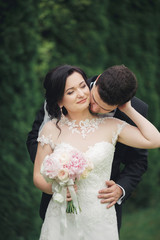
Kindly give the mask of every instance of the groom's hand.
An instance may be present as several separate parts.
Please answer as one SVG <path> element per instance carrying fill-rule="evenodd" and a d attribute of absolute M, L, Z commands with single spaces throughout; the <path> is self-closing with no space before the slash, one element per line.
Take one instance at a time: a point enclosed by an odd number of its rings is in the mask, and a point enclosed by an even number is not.
<path fill-rule="evenodd" d="M 123 191 L 122 190 L 114 181 L 110 180 L 111 181 L 106 181 L 106 183 L 107 187 L 103 189 L 102 188 L 99 192 L 98 198 L 102 199 L 101 202 L 101 203 L 105 204 L 103 203 L 110 203 L 107 206 L 107 208 L 109 208 L 113 206 L 123 194 Z"/>

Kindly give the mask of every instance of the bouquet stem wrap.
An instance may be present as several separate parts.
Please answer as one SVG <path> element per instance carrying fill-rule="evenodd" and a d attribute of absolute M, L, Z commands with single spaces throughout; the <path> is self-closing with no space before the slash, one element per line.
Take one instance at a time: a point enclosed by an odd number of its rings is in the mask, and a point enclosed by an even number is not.
<path fill-rule="evenodd" d="M 71 147 L 64 143 L 64 149 L 61 144 L 60 147 L 57 145 L 54 150 L 54 152 L 49 155 L 46 155 L 41 166 L 41 171 L 40 171 L 44 178 L 47 182 L 52 183 L 53 200 L 61 204 L 61 212 L 60 227 L 61 235 L 60 240 L 64 240 L 64 236 L 65 236 L 64 232 L 67 227 L 67 213 L 74 213 L 75 222 L 77 230 L 76 240 L 84 240 L 83 232 L 81 228 L 80 219 L 81 219 L 79 214 L 81 210 L 80 209 L 76 193 L 74 189 L 74 185 L 75 181 L 79 181 L 79 180 L 87 177 L 89 173 L 93 168 L 92 162 L 88 159 L 86 157 L 83 153 Z M 67 189 L 68 188 L 71 195 L 72 201 L 68 202 L 66 201 Z M 67 207 L 68 204 L 68 209 Z"/>
<path fill-rule="evenodd" d="M 69 190 L 72 198 L 73 204 L 76 210 L 77 215 L 78 214 L 80 213 L 78 201 L 76 193 L 73 186 L 74 186 L 74 182 L 73 179 L 70 179 L 66 182 L 62 182 L 56 183 L 58 182 L 53 182 L 52 187 L 52 191 L 54 192 L 53 196 L 53 200 L 57 202 L 61 203 L 61 212 L 60 231 L 60 240 L 64 240 L 64 233 L 66 227 L 67 229 L 67 220 L 66 216 L 67 200 L 66 202 L 67 186 Z M 79 226 L 80 226 L 80 222 L 79 218 L 75 215 L 75 219 L 77 230 L 78 235 L 77 238 L 79 240 L 84 240 L 84 236 L 82 230 Z"/>

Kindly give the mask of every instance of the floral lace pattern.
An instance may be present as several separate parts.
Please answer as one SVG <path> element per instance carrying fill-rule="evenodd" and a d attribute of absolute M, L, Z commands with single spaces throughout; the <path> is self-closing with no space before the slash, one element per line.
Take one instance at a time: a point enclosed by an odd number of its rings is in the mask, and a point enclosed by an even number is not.
<path fill-rule="evenodd" d="M 84 237 L 85 240 L 107 240 L 118 240 L 117 222 L 115 208 L 106 209 L 106 204 L 101 204 L 99 199 L 97 197 L 99 190 L 105 187 L 105 181 L 110 179 L 111 169 L 115 148 L 113 144 L 106 142 L 99 142 L 94 145 L 89 147 L 85 154 L 86 157 L 91 159 L 94 165 L 94 168 L 86 179 L 82 179 L 78 181 L 77 185 L 78 189 L 77 194 L 79 203 L 81 207 L 82 211 L 79 215 L 75 216 L 74 214 L 67 214 L 67 228 L 63 239 L 75 240 L 77 234 L 77 228 L 75 222 L 75 217 L 79 218 L 80 225 L 79 228 L 83 229 Z M 54 202 L 51 198 L 47 211 L 45 220 L 42 228 L 40 240 L 46 240 L 59 239 L 60 233 L 60 229 L 61 213 L 59 204 Z M 64 148 L 64 150 L 67 148 L 72 148 L 71 144 L 61 143 L 55 147 L 54 151 L 59 151 L 59 149 Z"/>
<path fill-rule="evenodd" d="M 119 120 L 111 129 L 110 120 L 112 124 L 115 119 L 111 120 L 104 118 L 97 118 L 90 120 L 81 121 L 78 126 L 75 121 L 69 121 L 66 117 L 59 122 L 62 130 L 63 130 L 59 141 L 54 144 L 53 139 L 55 139 L 55 127 L 51 124 L 55 124 L 53 119 L 45 128 L 37 139 L 43 147 L 45 144 L 49 144 L 56 154 L 60 151 L 64 150 L 64 152 L 67 150 L 77 149 L 93 162 L 94 168 L 90 173 L 86 179 L 80 179 L 77 183 L 77 195 L 80 206 L 82 210 L 79 215 L 67 214 L 67 229 L 64 229 L 64 236 L 61 236 L 61 206 L 51 199 L 46 212 L 45 220 L 42 226 L 40 240 L 51 240 L 55 239 L 72 240 L 80 240 L 79 235 L 79 229 L 83 229 L 84 236 L 83 240 L 118 240 L 117 220 L 115 208 L 114 206 L 109 209 L 106 208 L 106 204 L 101 204 L 100 200 L 97 196 L 99 190 L 106 187 L 105 181 L 110 179 L 113 158 L 115 150 L 115 145 L 119 135 L 126 123 L 124 122 L 120 123 Z M 99 124 L 105 122 L 103 121 L 110 122 L 104 126 Z M 77 229 L 76 220 L 78 218 L 79 224 Z M 105 135 L 109 136 L 104 142 Z"/>
<path fill-rule="evenodd" d="M 72 133 L 76 133 L 81 134 L 84 139 L 87 135 L 89 133 L 93 132 L 97 129 L 98 129 L 99 124 L 101 124 L 104 120 L 104 118 L 100 118 L 90 119 L 92 120 L 87 119 L 83 121 L 82 120 L 78 123 L 80 124 L 76 124 L 76 120 L 73 120 L 71 121 L 67 118 L 65 117 L 64 116 L 60 122 L 61 126 L 65 125 L 64 124 L 68 126 L 69 130 L 71 130 Z"/>
<path fill-rule="evenodd" d="M 43 135 L 38 137 L 37 140 L 39 143 L 40 141 L 42 148 L 45 144 L 49 144 L 53 150 L 54 148 L 54 144 L 52 139 L 52 135 L 50 133 L 50 135 L 46 137 L 46 136 Z"/>

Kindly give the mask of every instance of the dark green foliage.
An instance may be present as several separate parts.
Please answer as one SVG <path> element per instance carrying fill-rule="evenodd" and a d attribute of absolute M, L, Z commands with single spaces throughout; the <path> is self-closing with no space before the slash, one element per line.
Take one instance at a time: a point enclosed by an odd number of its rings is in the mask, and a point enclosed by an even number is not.
<path fill-rule="evenodd" d="M 0 121 L 1 129 L 1 141 L 0 145 L 1 149 L 1 172 L 0 177 L 1 199 L 1 206 L 0 210 L 1 220 L 0 226 L 2 236 L 6 239 L 29 239 L 30 233 L 36 234 L 35 225 L 38 229 L 39 224 L 37 220 L 38 211 L 38 207 L 40 199 L 40 192 L 33 187 L 32 178 L 32 170 L 33 166 L 29 158 L 25 145 L 26 137 L 35 115 L 35 110 L 40 104 L 40 97 L 39 84 L 36 72 L 37 60 L 37 45 L 38 41 L 37 14 L 36 5 L 34 6 L 32 1 L 27 1 L 27 7 L 24 2 L 19 0 L 20 1 L 6 1 L 0 4 L 2 13 L 1 20 L 1 34 L 0 41 L 1 45 L 0 54 L 0 71 L 1 75 L 0 96 L 0 101 L 1 105 L 0 109 L 1 115 Z"/>
<path fill-rule="evenodd" d="M 120 237 L 120 239 L 141 240 L 159 240 L 160 232 L 159 224 L 160 220 L 160 215 L 158 214 L 160 210 L 160 206 L 158 202 L 153 208 L 143 209 L 135 209 L 135 211 L 130 214 L 128 214 L 126 213 L 123 218 L 123 226 L 121 230 Z"/>
<path fill-rule="evenodd" d="M 104 15 L 106 4 L 104 0 L 100 5 L 98 0 L 94 1 L 94 6 L 93 1 L 89 0 L 80 1 L 76 0 L 73 1 L 42 1 L 40 4 L 40 11 L 41 13 L 39 17 L 41 35 L 42 39 L 42 43 L 40 49 L 40 57 L 40 62 L 44 67 L 46 72 L 46 65 L 47 63 L 47 68 L 51 68 L 57 65 L 65 63 L 82 66 L 89 74 L 93 74 L 94 69 L 96 73 L 105 68 L 105 63 L 108 56 L 104 42 L 108 35 L 106 28 L 108 24 L 108 20 Z M 43 54 L 46 52 L 47 56 Z"/>
<path fill-rule="evenodd" d="M 1 75 L 0 88 L 0 115 L 1 138 L 0 142 L 1 158 L 0 186 L 1 190 L 1 206 L 0 211 L 1 217 L 0 230 L 5 239 L 24 240 L 38 239 L 41 222 L 38 212 L 41 193 L 32 184 L 32 173 L 33 165 L 30 160 L 25 145 L 26 138 L 38 109 L 43 101 L 43 92 L 42 83 L 45 75 L 49 69 L 64 63 L 81 66 L 89 77 L 100 73 L 110 66 L 117 64 L 124 64 L 132 70 L 137 76 L 139 88 L 136 95 L 149 104 L 149 118 L 160 130 L 160 78 L 160 31 L 160 1 L 140 0 L 131 1 L 91 0 L 31 0 L 25 1 L 13 0 L 0 1 L 1 14 L 0 19 L 0 71 Z M 151 150 L 149 156 L 149 168 L 142 181 L 133 195 L 127 202 L 127 209 L 131 211 L 139 208 L 153 206 L 159 201 L 160 168 L 159 157 L 159 150 Z"/>
<path fill-rule="evenodd" d="M 159 95 L 160 84 L 157 78 L 159 70 L 158 68 L 159 58 L 159 29 L 160 25 L 158 19 L 160 7 L 159 1 L 131 1 L 125 0 L 120 2 L 118 1 L 109 1 L 108 8 L 109 28 L 109 32 L 110 30 L 108 45 L 107 43 L 108 52 L 111 56 L 108 65 L 120 64 L 122 63 L 129 67 L 136 74 L 139 83 L 138 96 L 148 103 L 152 103 L 152 108 L 150 109 L 149 116 L 153 123 L 157 124 L 157 128 L 159 125 L 160 106 Z"/>

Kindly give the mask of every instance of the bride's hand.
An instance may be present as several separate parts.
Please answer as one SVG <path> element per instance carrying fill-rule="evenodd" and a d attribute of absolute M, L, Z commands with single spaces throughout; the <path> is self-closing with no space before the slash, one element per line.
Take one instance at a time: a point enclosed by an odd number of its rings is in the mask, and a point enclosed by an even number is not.
<path fill-rule="evenodd" d="M 67 195 L 66 200 L 67 202 L 72 200 L 71 195 L 67 187 Z M 75 183 L 74 186 L 73 185 L 75 192 L 77 192 L 77 185 Z"/>
<path fill-rule="evenodd" d="M 121 105 L 118 106 L 118 109 L 123 112 L 125 113 L 126 112 L 132 108 L 131 103 L 131 101 L 126 102 L 125 104 Z"/>

